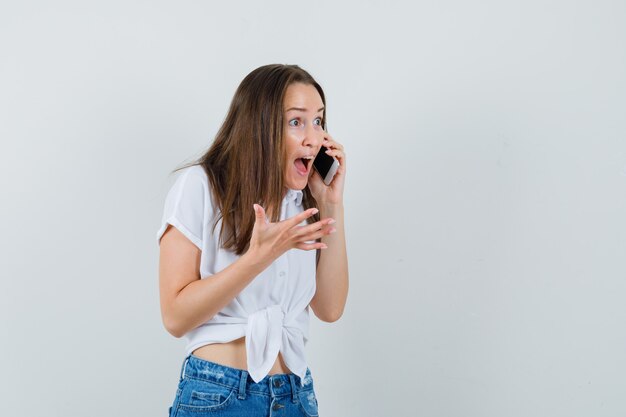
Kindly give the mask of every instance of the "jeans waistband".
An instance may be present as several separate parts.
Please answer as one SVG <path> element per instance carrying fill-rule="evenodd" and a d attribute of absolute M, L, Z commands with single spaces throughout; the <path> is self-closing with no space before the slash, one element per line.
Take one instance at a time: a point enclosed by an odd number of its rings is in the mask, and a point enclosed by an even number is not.
<path fill-rule="evenodd" d="M 289 394 L 294 394 L 302 389 L 313 389 L 313 382 L 309 368 L 306 370 L 304 387 L 302 387 L 300 377 L 294 373 L 266 375 L 262 380 L 257 383 L 249 376 L 247 370 L 230 367 L 200 358 L 190 353 L 185 359 L 181 371 L 180 379 L 188 377 L 210 381 L 236 388 L 240 391 L 263 393 L 273 396 L 277 396 Z"/>

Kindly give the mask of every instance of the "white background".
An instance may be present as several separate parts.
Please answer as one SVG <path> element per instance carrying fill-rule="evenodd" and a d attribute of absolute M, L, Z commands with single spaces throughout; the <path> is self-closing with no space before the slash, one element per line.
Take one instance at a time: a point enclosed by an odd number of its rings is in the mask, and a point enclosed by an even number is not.
<path fill-rule="evenodd" d="M 154 1 L 3 2 L 0 9 L 0 172 L 2 229 L 0 244 L 0 387 L 3 416 L 165 416 L 173 400 L 183 357 L 184 341 L 168 335 L 161 323 L 158 294 L 158 248 L 155 237 L 173 169 L 203 153 L 213 140 L 239 82 L 255 67 L 272 63 L 298 64 L 316 78 L 326 91 L 329 132 L 346 150 L 345 216 L 351 288 L 344 316 L 332 325 L 313 318 L 307 353 L 322 416 L 457 416 L 461 417 L 618 416 L 626 415 L 626 308 L 626 5 L 620 1 L 405 1 L 232 2 Z"/>

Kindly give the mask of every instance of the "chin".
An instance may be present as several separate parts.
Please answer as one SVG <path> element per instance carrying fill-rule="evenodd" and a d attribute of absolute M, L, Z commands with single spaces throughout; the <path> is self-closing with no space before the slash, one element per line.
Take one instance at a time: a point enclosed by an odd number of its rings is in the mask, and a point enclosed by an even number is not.
<path fill-rule="evenodd" d="M 285 182 L 285 187 L 295 190 L 302 190 L 307 187 L 308 182 L 308 178 L 294 178 L 290 180 Z"/>
<path fill-rule="evenodd" d="M 298 186 L 291 185 L 287 185 L 288 188 L 295 190 L 304 190 L 306 187 L 308 183 L 304 183 L 303 185 L 296 185 Z"/>

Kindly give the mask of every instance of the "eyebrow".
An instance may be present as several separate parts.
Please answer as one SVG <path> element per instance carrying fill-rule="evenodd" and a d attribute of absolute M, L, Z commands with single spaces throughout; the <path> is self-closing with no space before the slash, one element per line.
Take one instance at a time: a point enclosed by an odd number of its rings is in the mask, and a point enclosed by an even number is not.
<path fill-rule="evenodd" d="M 287 112 L 291 110 L 303 111 L 307 111 L 307 109 L 303 108 L 293 107 L 286 110 L 284 111 Z M 321 107 L 321 108 L 316 111 L 318 112 L 324 110 L 324 107 Z"/>

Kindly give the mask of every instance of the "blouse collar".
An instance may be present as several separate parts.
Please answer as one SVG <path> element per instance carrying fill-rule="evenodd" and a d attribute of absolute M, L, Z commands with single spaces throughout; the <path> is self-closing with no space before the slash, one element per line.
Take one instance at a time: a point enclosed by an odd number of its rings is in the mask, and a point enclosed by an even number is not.
<path fill-rule="evenodd" d="M 288 202 L 291 201 L 295 201 L 296 205 L 302 205 L 303 192 L 300 190 L 288 189 L 288 190 L 284 199 Z"/>

